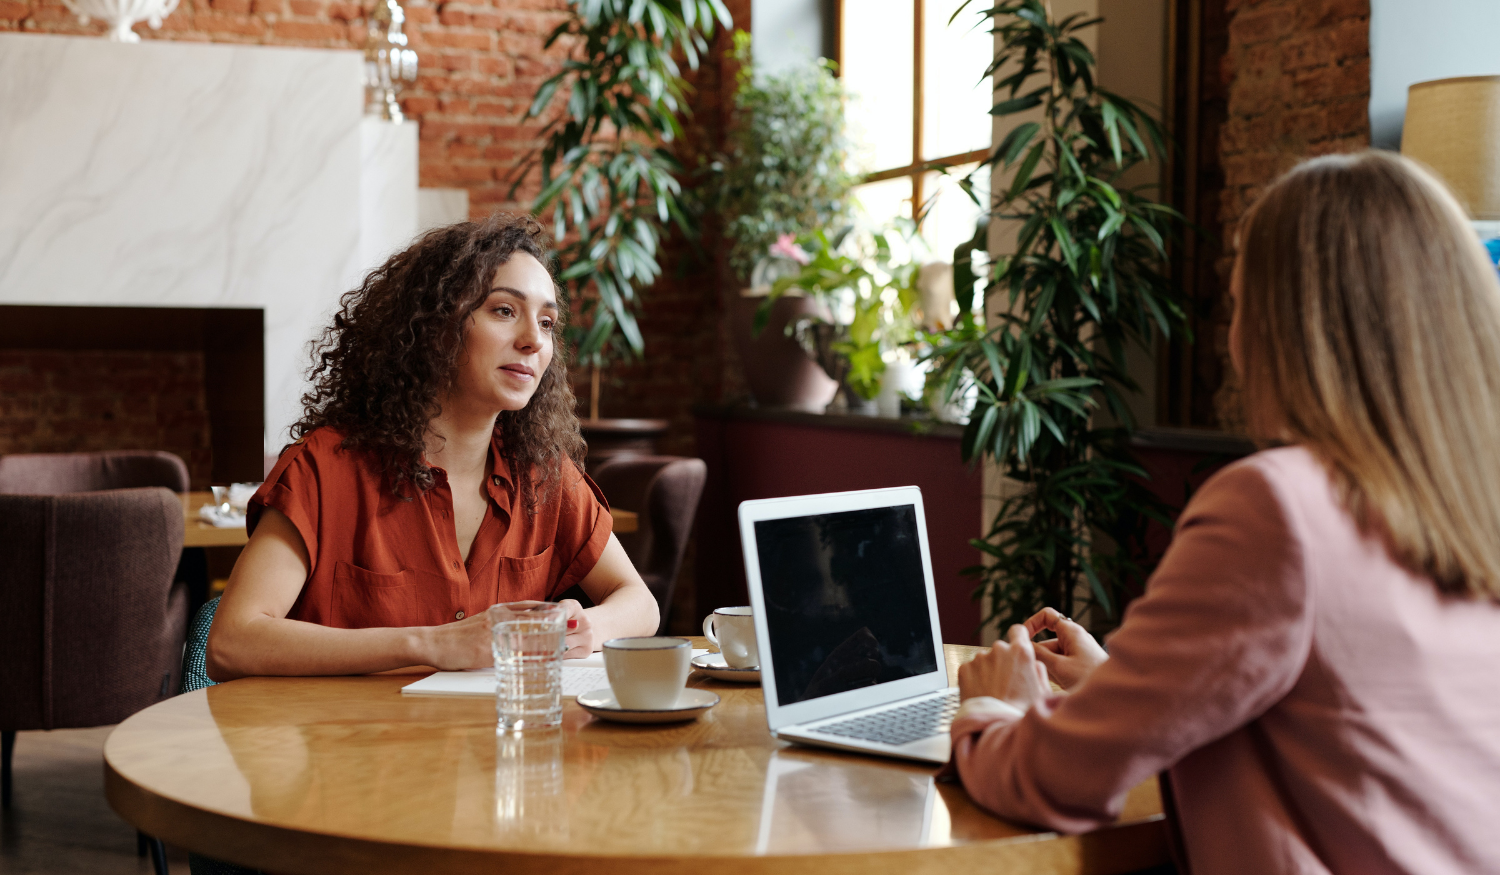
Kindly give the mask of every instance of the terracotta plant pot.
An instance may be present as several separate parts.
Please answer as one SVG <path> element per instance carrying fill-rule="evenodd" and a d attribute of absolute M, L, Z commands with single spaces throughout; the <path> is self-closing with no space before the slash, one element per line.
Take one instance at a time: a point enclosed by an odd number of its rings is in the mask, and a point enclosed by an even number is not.
<path fill-rule="evenodd" d="M 752 335 L 754 315 L 765 296 L 746 291 L 736 296 L 731 313 L 731 329 L 753 399 L 758 407 L 822 413 L 838 391 L 839 385 L 784 332 L 787 324 L 801 316 L 815 312 L 816 304 L 809 298 L 789 295 L 779 298 L 772 306 L 770 321 L 758 337 Z"/>

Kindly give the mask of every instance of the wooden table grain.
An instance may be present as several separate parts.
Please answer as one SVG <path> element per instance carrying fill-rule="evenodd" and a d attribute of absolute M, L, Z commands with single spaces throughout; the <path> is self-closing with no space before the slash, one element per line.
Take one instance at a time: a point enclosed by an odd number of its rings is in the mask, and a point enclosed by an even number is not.
<path fill-rule="evenodd" d="M 714 690 L 723 702 L 698 721 L 664 726 L 628 726 L 598 721 L 568 700 L 560 730 L 497 737 L 493 702 L 486 700 L 400 696 L 399 688 L 419 676 L 242 679 L 160 702 L 128 719 L 112 733 L 105 748 L 107 797 L 119 815 L 150 835 L 205 855 L 281 873 L 505 872 L 509 875 L 760 875 L 869 875 L 876 872 L 1124 873 L 1166 861 L 1166 836 L 1154 780 L 1135 788 L 1118 824 L 1081 836 L 1059 836 L 1000 821 L 975 806 L 958 784 L 935 783 L 929 767 L 863 756 L 787 746 L 766 731 L 760 687 L 717 682 L 695 673 L 689 685 Z M 974 649 L 949 646 L 950 674 Z"/>
<path fill-rule="evenodd" d="M 211 504 L 213 500 L 211 492 L 178 493 L 183 505 L 184 519 L 184 547 L 244 546 L 249 539 L 245 527 L 216 527 L 203 521 L 199 516 L 199 509 L 206 504 Z M 636 512 L 611 508 L 612 522 L 612 531 L 619 533 L 635 532 L 638 528 L 638 518 Z"/>

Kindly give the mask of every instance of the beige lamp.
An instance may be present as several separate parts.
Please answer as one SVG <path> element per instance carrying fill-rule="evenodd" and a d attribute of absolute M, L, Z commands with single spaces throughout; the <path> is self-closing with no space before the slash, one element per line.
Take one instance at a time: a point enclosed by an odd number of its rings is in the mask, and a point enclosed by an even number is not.
<path fill-rule="evenodd" d="M 1476 222 L 1486 224 L 1500 222 L 1500 76 L 1473 76 L 1443 79 L 1412 84 L 1409 89 L 1402 139 L 1401 153 L 1430 167 L 1442 177 Z"/>

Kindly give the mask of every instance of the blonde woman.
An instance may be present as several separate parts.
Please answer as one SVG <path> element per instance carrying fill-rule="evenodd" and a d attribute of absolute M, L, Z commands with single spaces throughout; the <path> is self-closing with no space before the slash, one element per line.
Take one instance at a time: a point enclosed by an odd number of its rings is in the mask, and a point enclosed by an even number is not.
<path fill-rule="evenodd" d="M 953 726 L 955 766 L 973 798 L 1000 815 L 1075 833 L 1112 821 L 1130 787 L 1165 769 L 1187 865 L 1195 875 L 1218 873 L 1500 873 L 1500 283 L 1457 203 L 1427 172 L 1394 154 L 1370 153 L 1309 160 L 1270 187 L 1244 220 L 1232 289 L 1236 305 L 1229 345 L 1256 436 L 1286 445 L 1257 454 L 1212 478 L 1185 510 L 1171 548 L 1142 598 L 1129 607 L 1106 658 L 1077 625 L 1049 610 L 959 672 L 965 704 Z M 1046 627 L 1059 633 L 1057 640 L 1033 646 L 1030 636 Z M 1071 692 L 1054 697 L 1045 681 L 1048 669 Z"/>

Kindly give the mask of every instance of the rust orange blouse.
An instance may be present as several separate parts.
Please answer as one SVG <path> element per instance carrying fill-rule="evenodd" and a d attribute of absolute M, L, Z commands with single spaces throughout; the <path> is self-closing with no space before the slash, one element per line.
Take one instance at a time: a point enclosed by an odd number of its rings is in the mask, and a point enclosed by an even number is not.
<path fill-rule="evenodd" d="M 275 467 L 249 503 L 247 525 L 252 534 L 265 506 L 284 513 L 301 534 L 311 561 L 308 579 L 287 617 L 333 627 L 354 628 L 438 625 L 464 618 L 497 603 L 528 599 L 554 599 L 591 572 L 608 542 L 612 526 L 607 504 L 595 484 L 574 465 L 567 463 L 562 481 L 534 515 L 527 513 L 519 489 L 500 454 L 498 438 L 491 444 L 488 509 L 465 562 L 459 551 L 454 525 L 452 493 L 443 469 L 434 468 L 435 486 L 405 502 L 386 491 L 378 466 L 366 452 L 342 449 L 342 434 L 322 427 L 283 451 Z"/>

